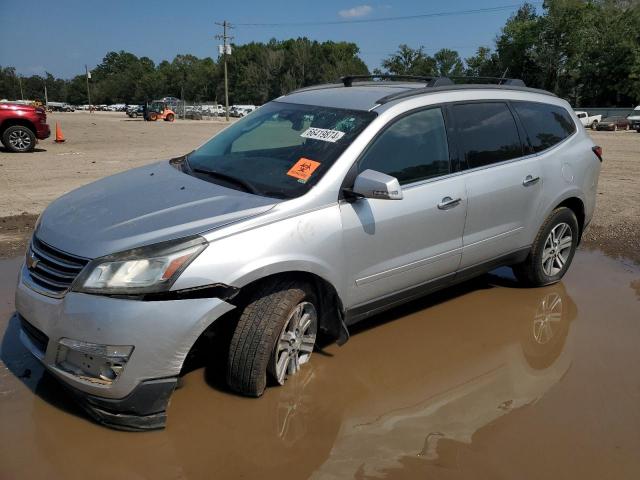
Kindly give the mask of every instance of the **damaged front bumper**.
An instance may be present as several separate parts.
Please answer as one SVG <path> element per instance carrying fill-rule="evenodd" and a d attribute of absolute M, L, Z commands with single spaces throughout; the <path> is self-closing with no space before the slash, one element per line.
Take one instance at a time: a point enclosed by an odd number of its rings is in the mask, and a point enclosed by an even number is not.
<path fill-rule="evenodd" d="M 131 430 L 143 430 L 161 428 L 166 424 L 166 407 L 187 354 L 202 332 L 215 320 L 235 307 L 219 298 L 200 298 L 173 300 L 133 300 L 70 292 L 62 298 L 52 298 L 34 291 L 22 282 L 23 270 L 16 292 L 16 309 L 21 319 L 21 341 L 59 381 L 68 387 L 88 413 L 99 422 L 112 427 Z"/>

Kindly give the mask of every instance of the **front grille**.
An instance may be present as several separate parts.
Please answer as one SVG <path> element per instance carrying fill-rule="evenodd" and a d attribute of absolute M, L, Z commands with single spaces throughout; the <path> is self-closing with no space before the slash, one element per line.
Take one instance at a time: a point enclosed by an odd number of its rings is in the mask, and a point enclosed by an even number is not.
<path fill-rule="evenodd" d="M 27 259 L 26 263 L 29 275 L 33 283 L 38 287 L 53 296 L 59 297 L 65 294 L 79 273 L 90 260 L 72 255 L 61 251 L 39 240 L 34 236 L 32 239 L 27 255 Z"/>
<path fill-rule="evenodd" d="M 21 327 L 23 331 L 34 345 L 44 354 L 46 350 L 49 339 L 47 335 L 32 325 L 25 319 L 21 315 L 20 317 Z"/>

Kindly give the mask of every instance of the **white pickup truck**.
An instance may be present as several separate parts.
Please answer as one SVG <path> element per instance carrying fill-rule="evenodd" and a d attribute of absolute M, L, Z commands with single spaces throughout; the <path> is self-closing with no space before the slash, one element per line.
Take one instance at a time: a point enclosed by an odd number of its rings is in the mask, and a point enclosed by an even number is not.
<path fill-rule="evenodd" d="M 588 128 L 596 129 L 597 125 L 602 119 L 602 115 L 597 115 L 589 116 L 588 112 L 582 111 L 575 111 L 576 115 L 584 126 Z"/>
<path fill-rule="evenodd" d="M 635 129 L 639 134 L 640 132 L 640 105 L 635 107 L 632 113 L 627 116 L 628 121 L 629 120 L 631 129 Z"/>

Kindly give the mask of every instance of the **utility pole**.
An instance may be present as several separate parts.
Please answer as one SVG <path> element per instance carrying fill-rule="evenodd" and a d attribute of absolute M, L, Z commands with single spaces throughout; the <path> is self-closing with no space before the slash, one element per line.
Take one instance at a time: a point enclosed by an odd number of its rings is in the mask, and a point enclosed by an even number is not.
<path fill-rule="evenodd" d="M 88 104 L 91 105 L 90 89 L 89 84 L 89 79 L 91 78 L 90 73 L 86 64 L 85 65 L 86 78 L 87 96 L 88 100 Z"/>
<path fill-rule="evenodd" d="M 21 100 L 24 100 L 22 84 L 22 81 L 21 76 L 18 76 L 19 86 L 20 90 Z"/>
<path fill-rule="evenodd" d="M 48 104 L 48 100 L 47 87 L 46 82 L 45 80 L 44 88 L 45 104 L 45 108 Z"/>
<path fill-rule="evenodd" d="M 229 122 L 229 111 L 228 88 L 227 58 L 227 54 L 231 54 L 231 47 L 228 41 L 233 39 L 233 37 L 227 35 L 227 29 L 233 28 L 226 20 L 221 23 L 217 22 L 215 23 L 223 27 L 223 35 L 216 35 L 216 39 L 223 39 L 223 45 L 219 47 L 219 52 L 223 54 L 224 72 L 224 78 L 225 100 L 225 111 L 226 121 Z"/>

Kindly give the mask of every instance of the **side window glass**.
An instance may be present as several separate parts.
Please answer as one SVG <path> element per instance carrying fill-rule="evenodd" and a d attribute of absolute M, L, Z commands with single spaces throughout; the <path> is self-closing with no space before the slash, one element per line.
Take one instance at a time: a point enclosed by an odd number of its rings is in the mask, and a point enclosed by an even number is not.
<path fill-rule="evenodd" d="M 520 119 L 529 139 L 529 141 L 536 153 L 552 147 L 574 133 L 576 130 L 575 124 L 570 115 L 565 109 L 557 106 L 539 103 L 529 102 L 514 102 L 513 105 Z"/>
<path fill-rule="evenodd" d="M 449 153 L 446 130 L 443 115 L 440 108 L 433 108 L 412 113 L 398 120 L 386 129 L 374 142 L 365 153 L 359 164 L 359 172 L 369 169 L 375 170 L 396 177 L 402 185 L 439 176 L 450 172 L 449 159 Z"/>
<path fill-rule="evenodd" d="M 511 112 L 505 103 L 490 103 L 457 104 L 452 107 L 457 128 L 458 140 L 461 150 L 469 168 L 474 168 L 512 159 L 522 156 L 522 147 L 515 121 Z"/>

